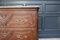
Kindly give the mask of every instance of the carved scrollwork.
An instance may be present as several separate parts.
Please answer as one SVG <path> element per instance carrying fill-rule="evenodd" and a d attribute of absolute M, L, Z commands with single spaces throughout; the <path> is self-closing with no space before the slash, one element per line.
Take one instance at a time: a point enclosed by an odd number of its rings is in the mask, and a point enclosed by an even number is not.
<path fill-rule="evenodd" d="M 28 32 L 15 32 L 17 40 L 26 40 L 30 37 L 31 38 L 33 38 L 29 36 L 32 35 L 31 32 L 32 31 L 26 31 Z"/>
<path fill-rule="evenodd" d="M 17 36 L 17 39 L 23 39 L 28 38 L 28 35 L 19 34 L 15 36 Z"/>
<path fill-rule="evenodd" d="M 0 40 L 1 40 L 7 37 L 7 34 L 8 36 L 10 32 L 8 31 L 6 31 L 2 30 L 4 31 L 0 30 Z"/>
<path fill-rule="evenodd" d="M 28 20 L 24 17 L 22 16 L 20 16 L 16 18 L 16 23 L 22 25 L 20 24 L 25 24 Z"/>
<path fill-rule="evenodd" d="M 0 27 L 4 27 L 12 16 L 12 14 L 6 14 L 8 13 L 4 14 L 5 13 L 0 13 Z"/>

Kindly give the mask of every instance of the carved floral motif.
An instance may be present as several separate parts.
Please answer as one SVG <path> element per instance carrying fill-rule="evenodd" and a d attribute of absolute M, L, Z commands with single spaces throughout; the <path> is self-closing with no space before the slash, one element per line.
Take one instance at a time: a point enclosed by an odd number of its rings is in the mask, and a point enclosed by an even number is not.
<path fill-rule="evenodd" d="M 12 16 L 12 14 L 9 14 L 5 13 L 7 14 L 1 13 L 0 14 L 0 27 L 2 27 L 6 26 L 7 23 Z"/>
<path fill-rule="evenodd" d="M 28 32 L 16 32 L 16 34 L 17 40 L 27 40 L 29 37 L 32 38 L 30 37 L 32 35 L 31 32 L 31 31 L 26 31 Z M 30 36 L 29 36 L 29 35 L 30 35 Z"/>
<path fill-rule="evenodd" d="M 28 35 L 24 35 L 20 34 L 21 35 L 16 35 L 17 37 L 17 39 L 24 39 L 28 38 Z"/>
<path fill-rule="evenodd" d="M 6 39 L 4 40 L 10 40 L 14 38 L 16 39 L 14 40 L 25 40 L 29 38 L 30 37 L 31 38 L 33 38 L 29 36 L 33 36 L 32 35 L 31 31 L 25 31 L 27 32 L 22 31 L 24 32 L 18 31 L 20 32 L 15 31 L 11 31 L 5 30 L 0 30 L 0 40 Z"/>
<path fill-rule="evenodd" d="M 23 14 L 19 15 L 21 14 L 17 15 L 14 15 L 12 19 L 10 21 L 7 26 L 10 27 L 33 27 L 34 23 L 33 25 L 33 19 L 31 13 L 30 15 L 28 14 L 29 15 L 25 14 L 27 15 Z"/>
<path fill-rule="evenodd" d="M 8 36 L 10 32 L 8 31 L 6 31 L 2 30 L 4 31 L 0 30 L 0 40 L 4 39 Z"/>
<path fill-rule="evenodd" d="M 28 27 L 28 26 L 32 27 L 32 20 L 33 20 L 31 16 L 32 15 L 25 16 L 27 15 L 21 15 L 23 16 L 19 15 L 21 16 L 15 16 L 16 22 L 16 24 L 22 27 Z"/>
<path fill-rule="evenodd" d="M 27 18 L 21 17 L 20 16 L 16 18 L 16 23 L 19 24 L 23 24 L 27 22 L 29 20 L 25 19 Z"/>

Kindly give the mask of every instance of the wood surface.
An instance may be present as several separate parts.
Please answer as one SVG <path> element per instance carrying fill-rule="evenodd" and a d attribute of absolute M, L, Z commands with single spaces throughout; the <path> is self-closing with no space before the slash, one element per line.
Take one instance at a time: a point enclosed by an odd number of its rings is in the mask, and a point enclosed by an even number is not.
<path fill-rule="evenodd" d="M 27 7 L 29 8 L 0 8 L 0 40 L 38 40 L 38 13 L 37 8 L 31 8 Z"/>

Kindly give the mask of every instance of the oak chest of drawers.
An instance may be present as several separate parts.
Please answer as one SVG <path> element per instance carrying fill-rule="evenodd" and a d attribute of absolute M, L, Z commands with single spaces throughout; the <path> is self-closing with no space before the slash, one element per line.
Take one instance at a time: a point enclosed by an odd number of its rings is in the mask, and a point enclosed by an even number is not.
<path fill-rule="evenodd" d="M 17 8 L 13 7 L 0 7 L 0 40 L 38 40 L 38 7 L 15 7 Z"/>

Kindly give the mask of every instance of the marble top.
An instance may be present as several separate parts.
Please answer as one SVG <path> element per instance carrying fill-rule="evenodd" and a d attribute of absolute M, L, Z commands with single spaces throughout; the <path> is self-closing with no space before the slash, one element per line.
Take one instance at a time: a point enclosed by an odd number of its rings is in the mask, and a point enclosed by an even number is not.
<path fill-rule="evenodd" d="M 39 8 L 41 6 L 0 6 L 0 8 Z"/>

